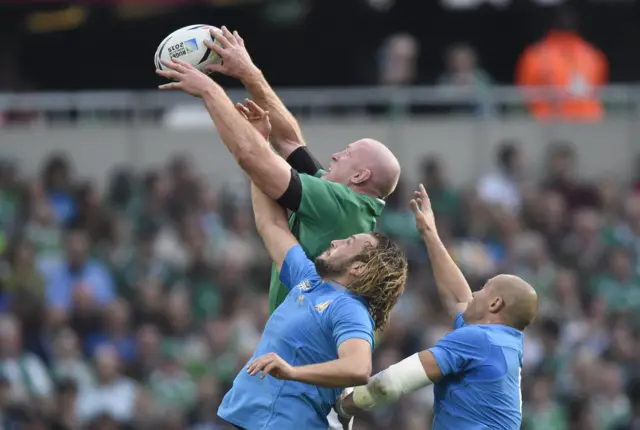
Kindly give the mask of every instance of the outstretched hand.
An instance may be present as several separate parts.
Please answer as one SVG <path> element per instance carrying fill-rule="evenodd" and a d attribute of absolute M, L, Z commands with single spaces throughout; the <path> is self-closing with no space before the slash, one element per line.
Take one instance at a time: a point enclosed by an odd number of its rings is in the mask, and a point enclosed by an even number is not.
<path fill-rule="evenodd" d="M 216 85 L 209 77 L 191 65 L 173 57 L 171 61 L 162 60 L 161 62 L 168 70 L 156 70 L 157 74 L 171 80 L 176 81 L 169 83 L 158 86 L 162 90 L 182 90 L 193 96 L 200 97 L 209 89 Z"/>
<path fill-rule="evenodd" d="M 269 112 L 264 110 L 250 99 L 245 99 L 245 105 L 238 103 L 234 106 L 253 126 L 263 137 L 268 142 L 272 126 L 269 119 Z"/>
<path fill-rule="evenodd" d="M 219 32 L 210 28 L 211 35 L 214 39 L 216 43 L 205 40 L 204 43 L 207 47 L 217 53 L 222 59 L 222 64 L 217 64 L 206 66 L 206 70 L 213 72 L 218 72 L 233 77 L 242 81 L 246 81 L 255 76 L 259 76 L 261 72 L 254 64 L 245 46 L 244 41 L 237 31 L 231 33 L 224 25 Z"/>
<path fill-rule="evenodd" d="M 421 183 L 418 190 L 414 192 L 414 198 L 410 202 L 410 206 L 414 214 L 417 228 L 421 235 L 437 233 L 435 218 L 428 195 L 424 186 Z"/>

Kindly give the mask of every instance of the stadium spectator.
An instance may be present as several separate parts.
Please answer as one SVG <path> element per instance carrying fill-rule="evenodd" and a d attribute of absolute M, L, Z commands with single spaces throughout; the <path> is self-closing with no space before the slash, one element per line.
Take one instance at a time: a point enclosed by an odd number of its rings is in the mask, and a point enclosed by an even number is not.
<path fill-rule="evenodd" d="M 478 186 L 478 194 L 485 204 L 498 206 L 512 213 L 518 213 L 522 202 L 522 196 L 520 183 L 523 165 L 517 143 L 513 142 L 503 142 L 498 148 L 496 160 L 496 171 L 488 174 L 481 179 Z"/>
<path fill-rule="evenodd" d="M 270 264 L 256 238 L 245 197 L 245 183 L 207 184 L 193 165 L 184 172 L 169 162 L 146 176 L 131 171 L 101 195 L 94 190 L 79 199 L 76 191 L 89 182 L 71 177 L 65 185 L 77 207 L 69 225 L 56 219 L 45 187 L 25 180 L 17 166 L 13 183 L 26 194 L 8 220 L 7 246 L 0 259 L 0 296 L 5 307 L 0 322 L 0 419 L 4 424 L 39 426 L 48 421 L 55 428 L 118 428 L 152 429 L 181 426 L 190 430 L 224 429 L 214 413 L 221 398 L 254 349 L 268 314 L 266 289 Z M 628 430 L 637 420 L 638 402 L 633 390 L 639 362 L 638 313 L 640 284 L 636 227 L 640 213 L 632 179 L 626 184 L 607 177 L 594 187 L 576 177 L 577 157 L 568 145 L 551 144 L 548 181 L 518 188 L 519 211 L 508 211 L 479 195 L 479 183 L 458 189 L 450 184 L 445 161 L 433 153 L 418 167 L 439 214 L 439 233 L 475 288 L 498 270 L 517 274 L 537 288 L 540 301 L 539 319 L 527 330 L 523 371 L 524 429 L 543 430 Z M 402 238 L 411 263 L 407 292 L 392 315 L 392 324 L 379 339 L 373 362 L 376 371 L 419 350 L 428 348 L 449 329 L 437 299 L 423 247 L 415 244 L 402 185 L 389 199 L 379 228 Z M 427 389 L 355 421 L 356 430 L 427 429 L 433 393 Z M 91 235 L 75 226 L 87 205 L 97 207 L 108 226 L 104 233 Z M 174 183 L 188 179 L 194 190 L 179 197 Z M 168 239 L 169 246 L 158 247 L 161 235 Z M 490 170 L 485 177 L 502 174 L 502 170 Z"/>
<path fill-rule="evenodd" d="M 398 33 L 388 37 L 384 42 L 379 53 L 379 83 L 383 85 L 398 86 L 409 85 L 416 82 L 418 78 L 418 61 L 420 53 L 420 47 L 419 43 L 415 37 L 407 33 Z"/>
<path fill-rule="evenodd" d="M 516 72 L 516 83 L 526 89 L 532 87 L 549 87 L 552 93 L 530 95 L 530 111 L 532 115 L 541 120 L 559 119 L 579 121 L 592 121 L 600 119 L 604 113 L 602 104 L 595 92 L 596 87 L 608 83 L 608 62 L 604 54 L 580 35 L 578 17 L 574 11 L 562 6 L 557 11 L 549 31 L 543 39 L 527 47 L 519 59 Z"/>

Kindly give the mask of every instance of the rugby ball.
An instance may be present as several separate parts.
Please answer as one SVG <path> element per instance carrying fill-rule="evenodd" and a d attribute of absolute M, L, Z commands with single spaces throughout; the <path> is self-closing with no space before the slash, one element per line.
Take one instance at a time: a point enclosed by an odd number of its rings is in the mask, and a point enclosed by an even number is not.
<path fill-rule="evenodd" d="M 208 65 L 222 63 L 222 58 L 214 51 L 208 48 L 202 41 L 207 40 L 212 41 L 218 45 L 220 44 L 213 39 L 210 33 L 210 28 L 217 32 L 222 32 L 218 28 L 208 25 L 191 25 L 177 30 L 170 34 L 161 42 L 156 51 L 154 58 L 155 68 L 163 71 L 167 68 L 161 64 L 161 60 L 170 61 L 173 57 L 192 65 L 201 71 L 208 74 L 209 72 L 204 69 Z"/>

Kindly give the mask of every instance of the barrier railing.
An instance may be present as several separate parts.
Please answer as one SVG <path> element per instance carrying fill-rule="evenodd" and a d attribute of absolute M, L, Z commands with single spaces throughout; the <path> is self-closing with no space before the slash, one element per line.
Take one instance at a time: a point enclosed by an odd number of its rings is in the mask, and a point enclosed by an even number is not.
<path fill-rule="evenodd" d="M 461 104 L 480 104 L 484 106 L 524 106 L 528 100 L 522 90 L 514 87 L 494 87 L 488 90 L 477 91 L 456 87 L 438 87 L 416 86 L 399 88 L 391 87 L 335 88 L 314 89 L 302 88 L 290 88 L 278 89 L 277 92 L 285 103 L 293 108 L 312 110 L 337 107 L 354 107 L 372 105 L 393 105 L 397 106 L 428 105 L 450 106 Z M 185 105 L 198 103 L 195 99 L 181 92 L 151 91 L 92 91 L 70 92 L 16 93 L 0 93 L 0 110 L 19 112 L 117 110 L 125 110 L 140 112 L 171 108 L 177 105 Z M 611 85 L 597 90 L 596 94 L 607 105 L 622 105 L 634 111 L 640 106 L 640 85 Z M 545 88 L 533 88 L 526 91 L 528 96 L 543 96 L 556 99 L 560 97 L 555 91 Z M 240 100 L 247 96 L 244 90 L 232 89 L 228 93 L 233 100 Z"/>

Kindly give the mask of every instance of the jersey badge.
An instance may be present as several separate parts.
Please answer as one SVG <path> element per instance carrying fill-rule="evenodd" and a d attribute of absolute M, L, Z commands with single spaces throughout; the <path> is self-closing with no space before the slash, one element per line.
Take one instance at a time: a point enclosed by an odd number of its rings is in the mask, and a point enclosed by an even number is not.
<path fill-rule="evenodd" d="M 305 280 L 301 282 L 296 286 L 302 291 L 306 291 L 310 289 L 311 287 L 311 285 L 309 281 L 307 280 Z"/>
<path fill-rule="evenodd" d="M 332 301 L 332 300 L 319 304 L 315 306 L 315 308 L 320 313 L 324 311 Z"/>

